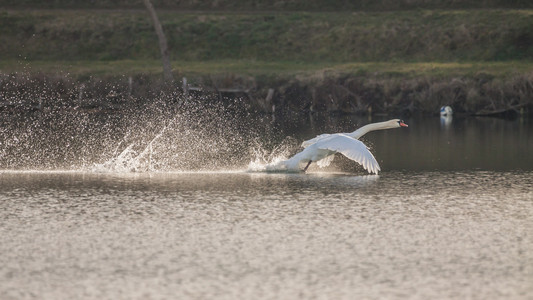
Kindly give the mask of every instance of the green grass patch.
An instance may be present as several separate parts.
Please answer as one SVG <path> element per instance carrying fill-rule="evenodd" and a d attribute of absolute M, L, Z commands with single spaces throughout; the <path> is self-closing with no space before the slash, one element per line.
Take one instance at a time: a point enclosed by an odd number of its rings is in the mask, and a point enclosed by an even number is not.
<path fill-rule="evenodd" d="M 315 0 L 220 0 L 216 1 L 206 0 L 183 1 L 169 0 L 152 0 L 153 5 L 158 9 L 205 10 L 258 11 L 263 10 L 288 11 L 286 10 L 329 11 L 370 10 L 388 10 L 425 9 L 431 8 L 436 9 L 497 8 L 532 8 L 533 4 L 528 0 L 463 0 L 459 1 L 443 0 L 369 0 L 347 1 Z M 0 6 L 28 8 L 72 8 L 85 9 L 89 8 L 100 9 L 105 8 L 110 9 L 143 8 L 142 1 L 120 0 L 100 0 L 96 1 L 78 0 L 56 0 L 52 1 L 32 0 L 3 0 Z"/>
<path fill-rule="evenodd" d="M 189 12 L 161 11 L 160 18 L 167 36 L 171 58 L 176 61 L 222 61 L 226 60 L 263 61 L 295 61 L 307 64 L 366 62 L 441 62 L 500 61 L 533 60 L 533 10 L 422 10 L 375 12 L 255 12 L 251 13 L 239 12 Z M 6 60 L 26 59 L 32 61 L 49 60 L 90 61 L 155 60 L 159 58 L 158 42 L 147 14 L 142 10 L 125 11 L 107 10 L 7 10 L 0 13 L 0 52 Z"/>
<path fill-rule="evenodd" d="M 221 60 L 219 61 L 172 61 L 173 71 L 176 76 L 183 76 L 190 77 L 227 74 L 276 77 L 285 78 L 290 77 L 335 74 L 366 75 L 381 77 L 401 76 L 406 78 L 427 76 L 436 77 L 457 77 L 466 76 L 471 77 L 481 73 L 499 77 L 506 77 L 533 71 L 533 62 L 516 61 L 502 62 L 465 62 L 461 63 L 453 62 L 446 63 L 438 62 L 389 62 L 335 63 L 303 63 L 286 61 L 282 62 L 273 62 L 242 60 Z M 106 75 L 113 76 L 125 76 L 142 74 L 151 75 L 158 75 L 163 72 L 160 60 L 129 60 L 107 61 L 35 61 L 1 60 L 0 65 L 0 72 L 7 73 L 26 73 L 69 74 L 74 77 L 81 77 Z"/>

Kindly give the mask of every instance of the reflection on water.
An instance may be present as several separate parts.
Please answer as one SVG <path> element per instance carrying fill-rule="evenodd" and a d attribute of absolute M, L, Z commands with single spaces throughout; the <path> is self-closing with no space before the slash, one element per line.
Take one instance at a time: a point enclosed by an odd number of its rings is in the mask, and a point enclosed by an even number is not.
<path fill-rule="evenodd" d="M 372 152 L 378 161 L 383 172 L 389 172 L 394 170 L 419 171 L 448 170 L 452 171 L 465 170 L 533 170 L 533 155 L 529 155 L 533 147 L 533 121 L 526 119 L 520 119 L 512 121 L 492 118 L 463 118 L 455 116 L 444 119 L 437 117 L 413 118 L 404 120 L 409 124 L 409 128 L 396 129 L 371 132 L 361 138 L 364 143 L 370 147 Z M 294 137 L 300 142 L 322 133 L 341 132 L 349 131 L 366 124 L 385 120 L 389 118 L 376 118 L 368 119 L 350 116 L 343 117 L 327 117 L 312 122 L 299 120 L 285 125 L 288 129 L 286 133 Z M 334 171 L 365 172 L 355 164 L 337 156 L 333 167 L 325 170 Z"/>
<path fill-rule="evenodd" d="M 448 115 L 444 116 L 441 115 L 440 117 L 441 127 L 445 129 L 446 129 L 450 128 L 453 120 L 453 116 L 452 115 Z"/>
<path fill-rule="evenodd" d="M 273 120 L 267 115 L 241 115 L 215 107 L 201 107 L 192 112 L 170 113 L 153 112 L 139 115 L 100 115 L 96 116 L 78 113 L 0 119 L 0 169 L 25 170 L 94 170 L 102 172 L 191 171 L 204 171 L 245 170 L 252 161 L 261 164 L 283 159 L 299 151 L 301 142 L 323 133 L 350 132 L 363 125 L 390 119 L 383 117 L 366 118 L 351 116 L 294 115 Z M 533 170 L 533 155 L 529 155 L 533 147 L 533 122 L 525 118 L 512 121 L 488 118 L 463 118 L 455 116 L 443 121 L 436 116 L 429 118 L 414 118 L 405 120 L 410 126 L 406 128 L 372 132 L 363 137 L 362 141 L 371 148 L 383 171 L 404 170 L 430 171 L 435 170 Z M 365 173 L 357 164 L 339 157 L 327 171 Z"/>
<path fill-rule="evenodd" d="M 533 299 L 533 264 L 533 179 L 533 124 L 527 120 L 512 121 L 457 117 L 441 122 L 440 117 L 408 119 L 409 128 L 368 133 L 363 139 L 383 168 L 379 176 L 367 176 L 358 164 L 338 156 L 328 169 L 310 168 L 307 174 L 272 174 L 244 172 L 251 162 L 268 163 L 296 152 L 300 143 L 321 133 L 346 132 L 383 118 L 296 116 L 273 120 L 268 116 L 239 115 L 215 106 L 195 104 L 180 112 L 146 112 L 129 115 L 89 115 L 75 112 L 57 116 L 47 113 L 21 118 L 14 116 L 0 120 L 0 299 L 292 299 L 296 298 L 375 299 L 413 298 L 418 299 Z"/>
<path fill-rule="evenodd" d="M 533 156 L 529 154 L 533 148 L 533 124 L 526 120 L 507 121 L 498 119 L 482 118 L 462 118 L 454 117 L 443 125 L 438 118 L 410 119 L 408 130 L 376 132 L 363 137 L 372 143 L 374 153 L 384 171 L 391 170 L 521 170 L 533 170 Z"/>
<path fill-rule="evenodd" d="M 532 299 L 533 250 L 533 184 L 531 171 L 496 172 L 492 171 L 387 171 L 378 176 L 355 176 L 343 173 L 281 174 L 251 174 L 239 172 L 102 174 L 70 172 L 0 172 L 0 253 L 0 299 L 7 299 L 133 299 L 283 299 L 306 298 L 351 299 L 392 299 L 403 298 L 426 299 Z"/>

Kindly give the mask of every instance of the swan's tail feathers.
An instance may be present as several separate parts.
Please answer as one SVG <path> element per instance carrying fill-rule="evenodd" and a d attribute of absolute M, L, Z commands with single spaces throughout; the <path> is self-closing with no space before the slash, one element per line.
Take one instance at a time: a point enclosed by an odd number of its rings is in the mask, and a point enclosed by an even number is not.
<path fill-rule="evenodd" d="M 251 162 L 248 167 L 248 172 L 301 172 L 301 163 L 310 161 L 308 160 L 310 159 L 304 160 L 305 158 L 299 153 L 289 159 L 283 160 L 275 160 L 267 164 L 255 161 Z"/>
<path fill-rule="evenodd" d="M 262 163 L 254 162 L 249 163 L 247 171 L 250 172 L 275 172 L 273 173 L 280 172 L 300 172 L 299 165 L 294 163 L 294 160 L 288 159 L 290 160 L 283 160 L 271 162 L 266 164 Z"/>
<path fill-rule="evenodd" d="M 283 161 L 280 162 L 280 166 L 281 166 L 287 170 L 293 172 L 300 171 L 300 160 L 294 157 L 290 158 L 290 159 Z"/>
<path fill-rule="evenodd" d="M 253 161 L 249 163 L 247 171 L 250 172 L 286 172 L 287 168 L 285 164 L 285 161 L 276 161 L 268 163 L 262 163 L 254 161 Z"/>

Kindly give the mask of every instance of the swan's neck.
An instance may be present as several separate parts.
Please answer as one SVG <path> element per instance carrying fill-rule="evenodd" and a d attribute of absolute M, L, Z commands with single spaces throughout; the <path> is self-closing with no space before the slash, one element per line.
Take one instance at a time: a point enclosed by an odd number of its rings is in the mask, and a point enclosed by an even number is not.
<path fill-rule="evenodd" d="M 380 130 L 392 128 L 389 121 L 385 121 L 387 122 L 383 122 L 373 123 L 363 126 L 351 133 L 347 134 L 349 136 L 355 139 L 359 139 L 362 136 L 369 132 L 377 130 Z"/>

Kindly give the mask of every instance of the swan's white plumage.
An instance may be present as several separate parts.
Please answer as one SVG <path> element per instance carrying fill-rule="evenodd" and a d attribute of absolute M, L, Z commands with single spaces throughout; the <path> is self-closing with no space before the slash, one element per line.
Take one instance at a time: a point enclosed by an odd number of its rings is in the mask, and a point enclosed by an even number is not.
<path fill-rule="evenodd" d="M 333 159 L 335 153 L 340 153 L 350 159 L 359 163 L 370 173 L 378 174 L 380 167 L 378 163 L 367 147 L 361 142 L 358 139 L 365 134 L 371 131 L 404 127 L 408 127 L 404 122 L 398 119 L 394 119 L 388 121 L 369 124 L 362 127 L 350 133 L 322 134 L 312 139 L 304 141 L 302 145 L 305 149 L 291 158 L 279 164 L 291 171 L 298 171 L 302 163 L 317 162 L 318 167 L 323 167 L 329 165 Z"/>
<path fill-rule="evenodd" d="M 357 162 L 362 165 L 364 169 L 371 173 L 378 174 L 380 167 L 375 158 L 365 145 L 360 141 L 352 138 L 343 134 L 334 134 L 329 137 L 323 138 L 312 145 L 315 146 L 319 149 L 327 150 L 342 154 L 348 158 Z"/>
<path fill-rule="evenodd" d="M 331 134 L 322 134 L 315 137 L 315 138 L 304 141 L 301 145 L 304 148 L 306 148 L 311 145 L 324 138 L 333 135 Z"/>
<path fill-rule="evenodd" d="M 316 161 L 320 167 L 327 166 L 333 160 L 333 156 L 336 152 L 342 154 L 348 158 L 357 162 L 362 165 L 364 169 L 371 173 L 377 174 L 380 170 L 379 164 L 365 145 L 360 141 L 341 133 L 336 134 L 331 134 L 310 145 L 301 152 L 289 159 L 283 162 L 287 169 L 293 171 L 299 170 L 301 162 Z"/>
<path fill-rule="evenodd" d="M 335 155 L 333 154 L 322 159 L 317 161 L 317 166 L 319 166 L 321 168 L 329 166 L 334 159 Z"/>

